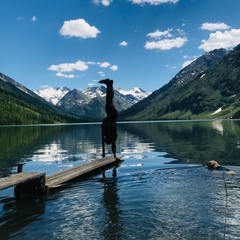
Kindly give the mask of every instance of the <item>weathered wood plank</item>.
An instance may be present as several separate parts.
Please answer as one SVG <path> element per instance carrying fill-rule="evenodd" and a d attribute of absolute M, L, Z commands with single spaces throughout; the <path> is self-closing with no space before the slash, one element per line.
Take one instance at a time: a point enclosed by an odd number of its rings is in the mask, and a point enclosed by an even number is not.
<path fill-rule="evenodd" d="M 46 184 L 47 188 L 51 188 L 59 185 L 72 180 L 72 179 L 80 177 L 85 174 L 89 173 L 98 169 L 100 169 L 105 167 L 108 165 L 115 163 L 117 164 L 122 157 L 123 156 L 117 158 L 120 159 L 118 160 L 117 160 L 113 157 L 105 157 L 101 159 L 93 161 L 93 162 L 86 164 L 74 167 L 64 170 L 60 172 L 46 177 Z"/>
<path fill-rule="evenodd" d="M 25 183 L 36 179 L 41 178 L 45 176 L 45 173 L 43 172 L 20 172 L 22 173 L 13 174 L 9 176 L 4 178 L 0 178 L 0 190 L 2 190 L 13 186 L 17 186 L 17 185 Z"/>

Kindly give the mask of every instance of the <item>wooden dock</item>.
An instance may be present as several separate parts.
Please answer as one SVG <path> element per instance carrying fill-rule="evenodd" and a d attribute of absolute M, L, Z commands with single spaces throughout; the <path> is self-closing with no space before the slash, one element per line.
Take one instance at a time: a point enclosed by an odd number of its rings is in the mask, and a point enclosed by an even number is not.
<path fill-rule="evenodd" d="M 82 165 L 70 168 L 54 174 L 46 177 L 46 174 L 43 172 L 34 173 L 22 172 L 15 174 L 9 176 L 4 178 L 0 178 L 0 190 L 2 190 L 11 187 L 15 186 L 15 196 L 19 196 L 18 195 L 23 192 L 44 194 L 42 193 L 48 193 L 51 188 L 57 187 L 65 183 L 78 180 L 83 180 L 98 174 L 103 173 L 108 169 L 113 167 L 117 167 L 124 160 L 120 160 L 124 157 L 119 157 L 116 159 L 113 157 L 103 157 L 105 158 L 98 159 L 92 162 Z"/>
<path fill-rule="evenodd" d="M 87 164 L 82 165 L 70 168 L 54 174 L 46 177 L 46 191 L 49 192 L 49 189 L 54 188 L 64 183 L 65 183 L 76 180 L 82 180 L 87 178 L 104 172 L 108 169 L 112 167 L 116 167 L 123 161 L 120 159 L 124 158 L 119 156 L 117 161 L 114 157 L 105 157 L 98 160 L 96 160 Z"/>
<path fill-rule="evenodd" d="M 0 178 L 0 190 L 2 190 L 11 187 L 16 187 L 14 188 L 15 194 L 15 196 L 18 196 L 21 192 L 25 192 L 40 193 L 38 194 L 44 193 L 45 189 L 45 173 L 43 172 L 20 172 L 22 173 L 13 174 L 4 178 Z"/>

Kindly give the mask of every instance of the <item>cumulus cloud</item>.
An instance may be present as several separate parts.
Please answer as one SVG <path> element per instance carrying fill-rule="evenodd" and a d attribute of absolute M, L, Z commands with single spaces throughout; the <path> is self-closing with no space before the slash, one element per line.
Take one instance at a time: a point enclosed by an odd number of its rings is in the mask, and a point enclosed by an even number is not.
<path fill-rule="evenodd" d="M 118 70 L 118 66 L 117 65 L 113 65 L 109 68 L 113 71 L 117 71 Z"/>
<path fill-rule="evenodd" d="M 119 45 L 119 46 L 123 46 L 123 47 L 128 45 L 128 44 L 126 41 L 122 41 Z"/>
<path fill-rule="evenodd" d="M 100 63 L 100 67 L 105 68 L 109 67 L 111 64 L 107 62 L 102 62 L 104 63 Z"/>
<path fill-rule="evenodd" d="M 240 29 L 230 29 L 232 30 L 228 30 L 221 32 L 222 31 L 217 31 L 214 33 L 212 33 L 210 34 L 208 39 L 206 40 L 202 40 L 202 44 L 197 48 L 202 49 L 205 51 L 210 51 L 215 49 L 224 48 L 229 48 L 234 47 L 240 43 Z"/>
<path fill-rule="evenodd" d="M 64 63 L 57 65 L 52 65 L 47 69 L 50 70 L 60 72 L 71 72 L 75 70 L 82 71 L 86 71 L 88 69 L 88 65 L 84 62 L 79 60 L 80 61 L 78 61 L 74 63 Z"/>
<path fill-rule="evenodd" d="M 213 23 L 205 22 L 207 23 L 203 23 L 201 26 L 201 29 L 204 30 L 214 31 L 219 30 L 225 30 L 230 28 L 231 27 L 224 23 Z"/>
<path fill-rule="evenodd" d="M 90 61 L 86 62 L 79 60 L 74 63 L 63 63 L 56 65 L 54 65 L 54 64 L 49 67 L 48 70 L 57 72 L 56 75 L 56 76 L 68 78 L 75 78 L 75 75 L 73 74 L 65 74 L 68 73 L 76 71 L 85 71 L 89 69 L 89 65 L 96 65 L 102 68 L 108 68 L 113 71 L 117 71 L 118 70 L 118 66 L 116 65 L 112 65 L 108 62 L 100 62 Z M 98 74 L 101 76 L 105 76 L 104 72 L 99 71 Z"/>
<path fill-rule="evenodd" d="M 176 37 L 178 38 L 169 39 L 165 39 L 157 41 L 147 41 L 145 45 L 145 48 L 148 49 L 167 50 L 169 50 L 173 48 L 179 48 L 183 46 L 187 41 L 187 38 L 183 37 Z"/>
<path fill-rule="evenodd" d="M 109 6 L 112 2 L 112 0 L 93 0 L 93 3 L 98 5 L 101 4 L 105 6 Z"/>
<path fill-rule="evenodd" d="M 176 3 L 180 0 L 130 0 L 131 2 L 135 4 L 139 4 L 142 5 L 147 3 L 153 5 L 158 5 L 166 3 Z"/>
<path fill-rule="evenodd" d="M 147 34 L 147 36 L 153 39 L 152 41 L 147 41 L 145 44 L 145 48 L 148 49 L 167 50 L 169 50 L 173 48 L 179 48 L 183 46 L 187 41 L 187 38 L 185 37 L 185 33 L 183 30 L 179 29 L 168 29 L 164 31 L 161 31 L 157 29 L 153 32 Z"/>
<path fill-rule="evenodd" d="M 62 35 L 68 37 L 77 37 L 85 39 L 88 38 L 96 38 L 97 36 L 100 32 L 95 26 L 91 26 L 83 19 L 78 19 L 74 20 L 64 21 L 64 23 L 62 27 L 59 32 Z"/>

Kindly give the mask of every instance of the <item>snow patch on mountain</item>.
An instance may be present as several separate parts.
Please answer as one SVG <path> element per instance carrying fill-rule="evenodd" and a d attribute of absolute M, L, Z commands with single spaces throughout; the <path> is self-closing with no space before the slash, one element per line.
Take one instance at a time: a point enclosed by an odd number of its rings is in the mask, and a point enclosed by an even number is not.
<path fill-rule="evenodd" d="M 106 96 L 106 88 L 104 86 L 100 86 L 98 87 L 89 87 L 83 91 L 81 92 L 83 93 L 89 97 L 89 98 L 104 97 Z"/>
<path fill-rule="evenodd" d="M 132 89 L 127 91 L 120 88 L 115 89 L 121 94 L 125 96 L 130 95 L 131 95 L 136 98 L 137 101 L 139 101 L 145 98 L 151 94 L 151 92 L 147 92 L 141 89 L 141 88 L 136 87 Z"/>
<path fill-rule="evenodd" d="M 55 105 L 62 99 L 62 97 L 66 95 L 66 94 L 71 90 L 66 87 L 60 87 L 56 88 L 49 86 L 43 86 L 42 89 L 34 91 L 36 94 L 48 101 Z"/>

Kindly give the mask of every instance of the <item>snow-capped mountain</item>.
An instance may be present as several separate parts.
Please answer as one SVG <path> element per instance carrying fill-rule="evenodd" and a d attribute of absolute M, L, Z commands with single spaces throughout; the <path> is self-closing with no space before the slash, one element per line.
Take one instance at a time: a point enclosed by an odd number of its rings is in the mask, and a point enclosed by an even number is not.
<path fill-rule="evenodd" d="M 70 89 L 66 87 L 60 87 L 56 88 L 48 86 L 46 86 L 42 88 L 42 89 L 34 91 L 37 95 L 41 96 L 41 97 L 49 102 L 50 102 L 55 105 L 57 105 L 57 104 L 63 97 L 64 96 L 70 91 Z"/>
<path fill-rule="evenodd" d="M 46 86 L 39 90 L 33 91 L 44 99 L 50 102 L 55 105 L 59 105 L 58 104 L 63 97 L 68 93 L 72 91 L 73 91 L 66 87 L 60 87 L 56 88 L 48 86 Z M 145 98 L 151 94 L 151 92 L 147 92 L 141 89 L 141 88 L 136 87 L 130 90 L 124 90 L 120 88 L 118 88 L 114 89 L 115 93 L 115 95 L 122 99 L 126 101 L 131 105 L 132 105 Z M 106 87 L 104 86 L 99 86 L 97 87 L 89 87 L 83 91 L 80 91 L 86 96 L 91 99 L 98 97 L 105 97 L 106 95 Z"/>
<path fill-rule="evenodd" d="M 120 88 L 117 88 L 116 91 L 119 92 L 122 97 L 126 100 L 132 96 L 136 99 L 134 100 L 133 101 L 134 104 L 145 98 L 151 94 L 151 92 L 147 92 L 141 89 L 141 88 L 136 87 L 128 91 L 124 90 Z"/>
<path fill-rule="evenodd" d="M 46 87 L 42 89 L 34 92 L 39 95 L 46 100 L 58 106 L 63 110 L 82 118 L 82 119 L 95 120 L 99 121 L 105 117 L 105 105 L 106 87 L 102 85 L 97 87 L 90 87 L 83 91 L 75 89 L 71 90 L 66 87 L 52 88 L 54 87 Z M 115 95 L 114 99 L 114 103 L 119 112 L 127 109 L 133 105 L 149 95 L 151 93 L 146 92 L 139 88 L 135 88 L 131 90 L 127 91 L 119 88 L 113 90 Z"/>
<path fill-rule="evenodd" d="M 106 88 L 103 86 L 100 86 L 96 87 L 89 87 L 83 91 L 81 92 L 83 93 L 88 96 L 88 97 L 92 99 L 92 98 L 101 97 L 105 97 L 106 93 Z"/>

